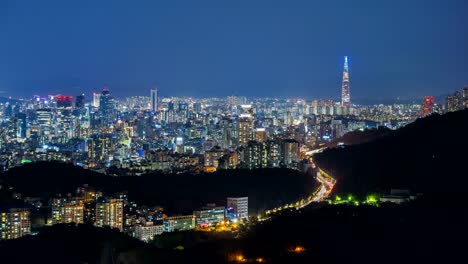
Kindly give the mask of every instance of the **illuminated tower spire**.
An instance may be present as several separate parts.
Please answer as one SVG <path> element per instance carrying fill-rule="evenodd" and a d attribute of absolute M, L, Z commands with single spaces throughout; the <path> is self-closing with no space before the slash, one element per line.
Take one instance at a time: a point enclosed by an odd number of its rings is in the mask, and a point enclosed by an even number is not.
<path fill-rule="evenodd" d="M 342 106 L 350 107 L 351 106 L 350 95 L 350 88 L 349 75 L 348 62 L 348 58 L 346 55 L 344 58 L 344 66 L 342 83 L 341 98 L 341 102 Z"/>

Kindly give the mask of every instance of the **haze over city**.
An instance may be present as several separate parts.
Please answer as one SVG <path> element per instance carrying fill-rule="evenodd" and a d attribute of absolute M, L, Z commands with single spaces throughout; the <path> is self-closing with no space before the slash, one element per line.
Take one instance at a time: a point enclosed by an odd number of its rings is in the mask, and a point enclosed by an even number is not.
<path fill-rule="evenodd" d="M 8 0 L 0 2 L 0 86 L 1 96 L 29 97 L 33 94 L 73 94 L 99 92 L 104 85 L 110 87 L 116 97 L 147 94 L 149 89 L 158 85 L 162 96 L 221 97 L 231 95 L 261 97 L 267 96 L 317 98 L 340 98 L 342 57 L 346 55 L 350 57 L 351 87 L 354 99 L 419 98 L 425 95 L 444 95 L 467 83 L 468 62 L 468 35 L 466 29 L 468 4 L 465 0 L 442 1 L 437 0 L 395 1 L 291 1 L 136 1 L 60 1 L 56 0 L 34 1 L 21 1 Z"/>

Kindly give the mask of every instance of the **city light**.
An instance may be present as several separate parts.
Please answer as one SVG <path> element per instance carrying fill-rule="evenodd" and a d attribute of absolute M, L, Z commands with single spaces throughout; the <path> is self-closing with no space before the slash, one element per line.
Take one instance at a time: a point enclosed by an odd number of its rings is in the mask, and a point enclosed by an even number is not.
<path fill-rule="evenodd" d="M 302 246 L 301 245 L 298 245 L 294 246 L 288 249 L 288 251 L 296 254 L 300 254 L 304 253 L 306 249 Z"/>

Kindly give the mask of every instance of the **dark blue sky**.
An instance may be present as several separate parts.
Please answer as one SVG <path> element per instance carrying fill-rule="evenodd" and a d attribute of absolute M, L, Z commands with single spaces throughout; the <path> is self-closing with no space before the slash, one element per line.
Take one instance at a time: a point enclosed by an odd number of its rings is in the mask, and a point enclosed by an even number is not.
<path fill-rule="evenodd" d="M 0 96 L 29 96 L 33 94 L 75 94 L 100 90 L 106 84 L 116 96 L 147 95 L 149 89 L 157 83 L 163 95 L 218 96 L 234 95 L 263 96 L 339 97 L 343 55 L 350 55 L 351 92 L 352 98 L 413 97 L 429 94 L 438 95 L 453 91 L 468 83 L 468 0 L 348 0 L 344 1 L 244 0 L 187 1 L 175 0 L 158 1 L 154 0 L 85 0 L 75 1 L 53 0 L 0 0 Z"/>

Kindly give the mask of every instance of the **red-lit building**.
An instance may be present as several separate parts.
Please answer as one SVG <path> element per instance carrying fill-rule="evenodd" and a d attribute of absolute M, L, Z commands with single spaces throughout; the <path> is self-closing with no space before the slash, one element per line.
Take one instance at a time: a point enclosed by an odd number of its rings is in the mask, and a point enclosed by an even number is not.
<path fill-rule="evenodd" d="M 71 108 L 73 104 L 73 96 L 68 96 L 58 95 L 57 98 L 57 108 Z"/>
<path fill-rule="evenodd" d="M 421 109 L 421 116 L 423 117 L 429 115 L 433 113 L 435 101 L 433 96 L 425 96 L 423 100 L 422 106 Z"/>

